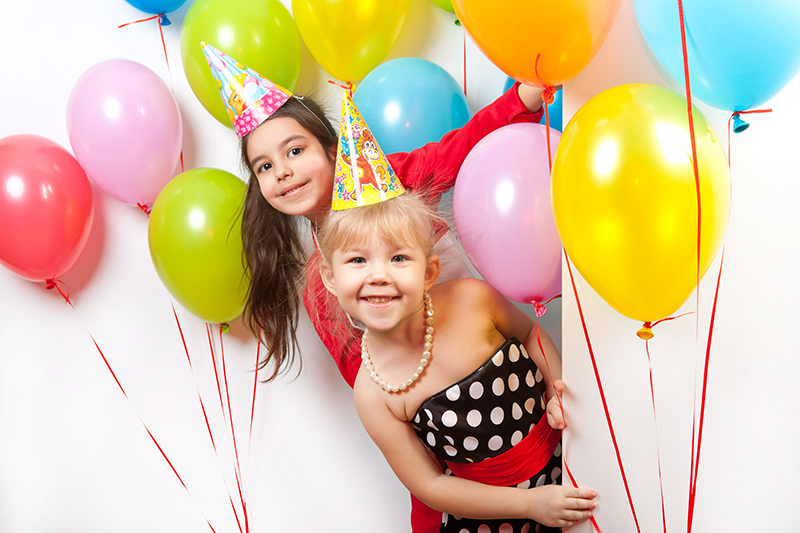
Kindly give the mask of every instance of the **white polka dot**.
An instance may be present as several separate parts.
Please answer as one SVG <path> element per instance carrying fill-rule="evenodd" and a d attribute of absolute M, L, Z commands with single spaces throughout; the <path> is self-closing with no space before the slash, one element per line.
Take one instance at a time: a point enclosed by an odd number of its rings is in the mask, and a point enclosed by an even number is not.
<path fill-rule="evenodd" d="M 454 442 L 453 438 L 448 435 L 445 435 L 445 439 L 452 445 L 454 444 Z"/>
<path fill-rule="evenodd" d="M 442 416 L 442 423 L 448 427 L 452 427 L 456 425 L 458 418 L 455 412 L 451 410 L 447 410 L 449 411 L 444 412 Z M 527 403 L 526 406 L 527 409 Z"/>
<path fill-rule="evenodd" d="M 468 529 L 464 528 L 460 530 L 459 533 L 470 533 Z"/>
<path fill-rule="evenodd" d="M 536 487 L 540 487 L 540 486 L 544 485 L 544 484 L 546 480 L 546 475 L 542 474 L 537 480 L 535 484 Z"/>
<path fill-rule="evenodd" d="M 513 533 L 513 526 L 507 523 L 503 523 L 499 528 L 499 533 Z"/>
<path fill-rule="evenodd" d="M 490 417 L 492 422 L 496 425 L 501 424 L 504 418 L 504 412 L 502 408 L 498 406 L 492 409 Z"/>
<path fill-rule="evenodd" d="M 523 439 L 523 435 L 521 431 L 517 430 L 512 434 L 511 441 L 512 446 L 516 445 Z"/>
<path fill-rule="evenodd" d="M 432 432 L 428 432 L 427 435 L 426 439 L 428 443 L 432 448 L 436 445 L 436 441 L 435 436 Z"/>
<path fill-rule="evenodd" d="M 524 346 L 525 345 L 520 345 L 520 350 L 524 358 L 529 358 L 528 352 Z"/>
<path fill-rule="evenodd" d="M 452 457 L 456 455 L 457 451 L 454 447 L 447 445 L 446 444 L 443 448 L 446 453 L 450 456 Z"/>
<path fill-rule="evenodd" d="M 475 437 L 469 436 L 464 439 L 463 444 L 464 449 L 468 451 L 474 451 L 477 447 L 479 443 L 478 442 L 478 441 Z"/>
<path fill-rule="evenodd" d="M 484 388 L 481 382 L 476 381 L 470 385 L 469 392 L 471 398 L 476 400 L 481 398 L 484 392 Z"/>
<path fill-rule="evenodd" d="M 493 381 L 492 385 L 492 389 L 495 395 L 500 397 L 503 393 L 505 388 L 505 384 L 502 378 L 498 377 Z"/>
<path fill-rule="evenodd" d="M 502 351 L 502 350 L 497 352 L 492 358 L 492 362 L 493 362 L 495 366 L 499 367 L 502 366 L 504 359 L 504 355 Z"/>
<path fill-rule="evenodd" d="M 540 533 L 541 529 L 541 524 L 537 524 L 535 529 L 535 533 Z"/>
<path fill-rule="evenodd" d="M 427 425 L 432 428 L 438 430 L 438 429 L 433 422 L 433 416 L 430 410 L 426 409 L 424 410 L 428 418 Z"/>
<path fill-rule="evenodd" d="M 528 489 L 530 486 L 530 480 L 526 480 L 521 483 L 518 484 L 517 487 L 523 489 Z"/>
<path fill-rule="evenodd" d="M 535 375 L 535 379 L 537 383 L 538 382 L 542 381 L 543 377 L 541 372 L 538 368 Z"/>
<path fill-rule="evenodd" d="M 517 390 L 519 387 L 520 382 L 518 377 L 515 373 L 511 373 L 508 378 L 508 384 L 509 388 L 512 392 Z"/>
<path fill-rule="evenodd" d="M 483 524 L 478 528 L 477 533 L 491 533 L 491 529 L 488 525 L 484 524 Z"/>
<path fill-rule="evenodd" d="M 503 440 L 501 436 L 495 435 L 489 439 L 488 446 L 490 450 L 495 451 L 499 450 L 503 444 Z"/>
<path fill-rule="evenodd" d="M 562 452 L 562 447 L 561 443 L 559 443 L 556 448 L 554 452 L 554 454 L 556 457 L 560 457 Z"/>
<path fill-rule="evenodd" d="M 544 396 L 541 396 L 540 399 L 540 404 L 542 409 L 544 409 L 546 408 L 546 404 Z"/>
<path fill-rule="evenodd" d="M 517 362 L 519 358 L 519 350 L 516 345 L 511 345 L 509 351 L 509 360 L 512 362 Z"/>
<path fill-rule="evenodd" d="M 529 387 L 533 387 L 535 384 L 535 379 L 534 379 L 532 371 L 529 370 L 526 375 L 526 383 Z"/>
<path fill-rule="evenodd" d="M 516 420 L 520 420 L 523 415 L 523 413 L 522 409 L 517 402 L 514 402 L 512 406 L 512 417 Z"/>
<path fill-rule="evenodd" d="M 532 414 L 535 407 L 535 402 L 534 398 L 528 398 L 525 402 L 524 406 L 526 411 L 531 414 Z M 444 417 L 443 419 L 443 424 L 444 422 Z"/>
<path fill-rule="evenodd" d="M 472 427 L 476 427 L 480 424 L 482 420 L 482 416 L 479 410 L 473 409 L 467 415 L 467 423 Z"/>
<path fill-rule="evenodd" d="M 417 413 L 414 419 L 414 422 L 418 424 L 420 423 L 420 417 L 419 413 Z"/>
<path fill-rule="evenodd" d="M 521 533 L 529 533 L 530 529 L 530 523 L 525 523 L 521 529 Z"/>
<path fill-rule="evenodd" d="M 460 389 L 458 385 L 455 385 L 446 390 L 446 396 L 449 400 L 454 401 L 458 400 L 460 396 Z"/>
<path fill-rule="evenodd" d="M 555 467 L 552 472 L 551 475 L 551 480 L 554 484 L 556 482 L 562 471 L 559 467 Z"/>

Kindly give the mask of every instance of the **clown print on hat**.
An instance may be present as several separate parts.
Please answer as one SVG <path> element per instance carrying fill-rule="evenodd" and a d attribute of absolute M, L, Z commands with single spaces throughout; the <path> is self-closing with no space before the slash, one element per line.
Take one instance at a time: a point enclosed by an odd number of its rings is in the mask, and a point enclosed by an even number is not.
<path fill-rule="evenodd" d="M 342 112 L 334 179 L 332 210 L 340 210 L 378 203 L 393 198 L 405 192 L 404 188 L 347 91 L 343 93 Z"/>
<path fill-rule="evenodd" d="M 288 100 L 292 93 L 286 89 L 268 80 L 250 68 L 240 63 L 230 56 L 203 41 L 201 45 L 236 134 L 241 138 L 248 134 L 270 116 Z"/>

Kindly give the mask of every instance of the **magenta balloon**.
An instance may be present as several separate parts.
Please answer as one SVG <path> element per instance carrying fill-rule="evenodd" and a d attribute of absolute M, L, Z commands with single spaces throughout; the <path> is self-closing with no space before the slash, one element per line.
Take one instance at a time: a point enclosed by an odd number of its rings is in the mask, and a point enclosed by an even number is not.
<path fill-rule="evenodd" d="M 556 227 L 552 208 L 545 125 L 525 123 L 506 126 L 489 134 L 474 147 L 462 165 L 454 188 L 453 205 L 456 229 L 464 249 L 475 267 L 488 283 L 508 298 L 522 303 L 545 302 L 561 292 L 561 244 Z M 561 135 L 558 131 L 550 128 L 551 156 Z"/>
<path fill-rule="evenodd" d="M 158 75 L 145 66 L 130 60 L 116 59 L 102 62 L 90 67 L 76 82 L 70 94 L 67 110 L 67 126 L 70 143 L 76 158 L 91 179 L 103 190 L 127 205 L 151 204 L 165 184 L 173 177 L 180 156 L 182 141 L 182 124 L 177 104 L 170 90 Z"/>

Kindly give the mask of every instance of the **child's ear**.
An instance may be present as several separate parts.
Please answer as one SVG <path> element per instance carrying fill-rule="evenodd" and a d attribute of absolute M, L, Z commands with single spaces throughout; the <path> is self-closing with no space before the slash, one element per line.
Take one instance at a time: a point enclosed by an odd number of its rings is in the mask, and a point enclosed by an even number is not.
<path fill-rule="evenodd" d="M 429 257 L 428 260 L 425 275 L 425 291 L 429 290 L 435 283 L 440 275 L 441 269 L 441 263 L 438 255 L 434 254 Z"/>
<path fill-rule="evenodd" d="M 331 266 L 325 261 L 322 261 L 319 267 L 320 273 L 323 283 L 327 290 L 335 296 L 338 296 Z"/>

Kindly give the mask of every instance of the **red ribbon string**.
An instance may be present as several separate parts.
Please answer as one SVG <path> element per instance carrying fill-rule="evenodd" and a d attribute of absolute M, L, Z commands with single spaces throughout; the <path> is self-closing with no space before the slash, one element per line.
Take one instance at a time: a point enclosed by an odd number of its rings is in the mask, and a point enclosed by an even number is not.
<path fill-rule="evenodd" d="M 728 164 L 730 170 L 731 164 L 731 123 L 734 118 L 738 115 L 745 114 L 764 113 L 768 113 L 772 112 L 772 109 L 762 109 L 758 110 L 749 110 L 739 111 L 733 112 L 728 121 L 727 135 L 728 145 Z"/>
<path fill-rule="evenodd" d="M 260 357 L 261 335 L 261 329 L 259 328 L 258 342 L 257 347 L 255 366 L 252 400 L 248 438 L 248 461 L 249 461 L 252 438 L 252 431 L 254 419 L 254 413 L 256 401 L 256 394 L 258 379 L 258 374 Z"/>
<path fill-rule="evenodd" d="M 563 463 L 564 463 L 565 470 L 572 484 L 576 488 L 580 488 L 576 481 L 573 475 L 568 466 L 565 453 L 564 454 L 564 459 Z M 597 533 L 602 533 L 598 525 L 594 516 L 590 516 L 590 521 L 594 528 Z M 562 448 L 562 454 L 563 452 L 563 446 Z"/>
<path fill-rule="evenodd" d="M 662 475 L 660 451 L 657 420 L 653 378 L 652 365 L 649 348 L 649 340 L 645 339 L 645 343 L 648 362 L 650 386 L 651 398 L 653 410 L 653 416 L 655 433 L 659 481 L 660 494 L 661 498 L 663 532 L 666 533 L 666 520 L 663 487 L 663 479 Z M 670 320 L 671 318 L 656 322 L 656 324 L 664 320 Z"/>
<path fill-rule="evenodd" d="M 348 81 L 343 84 L 337 82 L 333 80 L 327 80 L 327 82 L 348 91 L 349 95 L 352 97 L 354 93 L 355 87 L 355 82 Z"/>
<path fill-rule="evenodd" d="M 141 204 L 142 203 L 137 203 L 136 205 L 149 217 L 151 213 L 151 209 L 149 206 Z"/>
<path fill-rule="evenodd" d="M 542 95 L 543 104 L 545 113 L 546 137 L 546 143 L 547 149 L 549 170 L 552 171 L 551 141 L 550 138 L 549 113 L 549 105 L 553 103 L 556 90 L 554 86 L 546 85 L 544 84 L 539 76 L 538 69 L 538 64 L 541 54 L 537 54 L 535 62 L 535 72 L 540 85 L 544 88 Z"/>
<path fill-rule="evenodd" d="M 54 279 L 47 281 L 49 289 L 55 288 L 73 310 L 79 318 L 91 339 L 113 379 L 133 410 L 138 419 L 156 447 L 175 475 L 180 483 L 195 503 L 194 497 L 175 467 L 147 425 L 135 409 L 128 395 L 93 335 L 86 325 L 83 319 L 75 307 L 69 299 L 68 295 L 64 293 L 58 285 L 63 281 Z M 217 533 L 208 519 L 202 511 L 200 512 L 212 532 Z"/>
<path fill-rule="evenodd" d="M 586 342 L 593 368 L 607 423 L 615 450 L 618 464 L 621 474 L 629 503 L 638 533 L 642 533 L 641 532 L 626 475 L 624 469 L 618 444 L 615 435 L 605 395 L 603 389 L 587 327 L 571 267 L 569 258 L 565 249 L 564 253 L 572 286 L 572 287 L 580 317 Z"/>

